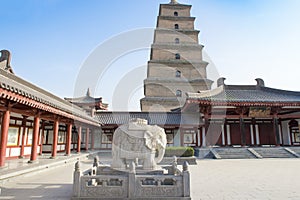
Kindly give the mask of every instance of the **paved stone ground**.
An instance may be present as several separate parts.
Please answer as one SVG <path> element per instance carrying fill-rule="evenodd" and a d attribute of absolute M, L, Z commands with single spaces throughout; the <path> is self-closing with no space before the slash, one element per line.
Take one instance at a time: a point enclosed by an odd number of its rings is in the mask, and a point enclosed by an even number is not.
<path fill-rule="evenodd" d="M 9 199 L 26 200 L 33 199 L 48 200 L 52 199 L 61 200 L 66 200 L 71 198 L 72 194 L 73 171 L 76 160 L 74 162 L 51 169 L 42 171 L 35 174 L 29 174 L 21 177 L 15 178 L 6 182 L 1 185 L 1 192 L 0 199 Z M 81 169 L 85 170 L 92 166 L 92 160 L 82 160 L 81 163 Z"/>
<path fill-rule="evenodd" d="M 258 159 L 250 160 L 205 160 L 199 161 L 197 166 L 190 166 L 190 170 L 192 175 L 191 185 L 192 197 L 197 200 L 200 199 L 206 200 L 211 199 L 223 200 L 228 199 L 228 200 L 237 199 L 257 199 L 261 200 L 270 199 L 279 199 L 277 200 L 289 199 L 300 200 L 300 175 L 299 171 L 300 167 L 300 159 Z"/>
<path fill-rule="evenodd" d="M 198 160 L 198 165 L 190 166 L 191 178 L 191 194 L 193 200 L 202 200 L 214 199 L 218 200 L 229 199 L 257 199 L 261 200 L 268 199 L 300 199 L 300 175 L 299 171 L 300 167 L 300 159 L 256 159 L 254 160 Z M 41 172 L 37 174 L 18 178 L 6 183 L 1 186 L 2 191 L 0 197 L 0 199 L 52 199 L 63 200 L 70 199 L 72 192 L 72 177 L 74 162 L 60 167 Z M 82 170 L 91 166 L 92 161 L 86 160 L 82 162 Z M 105 164 L 110 161 L 104 161 Z"/>
<path fill-rule="evenodd" d="M 4 183 L 6 179 L 10 179 L 16 176 L 18 177 L 21 175 L 39 171 L 45 170 L 66 164 L 75 162 L 79 159 L 86 159 L 88 155 L 93 155 L 93 152 L 81 152 L 80 154 L 74 153 L 76 154 L 71 154 L 70 156 L 66 156 L 63 154 L 58 154 L 55 159 L 50 159 L 51 155 L 52 154 L 44 154 L 38 157 L 36 161 L 32 163 L 28 163 L 29 159 L 29 158 L 6 160 L 5 166 L 0 168 L 0 187 L 3 181 Z"/>

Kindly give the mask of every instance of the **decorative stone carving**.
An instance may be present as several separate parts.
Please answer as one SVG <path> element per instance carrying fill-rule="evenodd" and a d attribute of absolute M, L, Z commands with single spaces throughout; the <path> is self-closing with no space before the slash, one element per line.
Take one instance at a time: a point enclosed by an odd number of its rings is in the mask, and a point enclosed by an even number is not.
<path fill-rule="evenodd" d="M 130 167 L 130 171 L 119 171 L 107 166 L 98 166 L 95 175 L 87 173 L 82 174 L 75 169 L 74 176 L 73 195 L 72 200 L 85 199 L 103 199 L 142 200 L 165 200 L 191 200 L 190 193 L 190 175 L 186 164 L 182 166 L 185 171 L 181 171 L 177 168 L 176 159 L 172 165 L 167 167 L 167 174 L 160 170 L 160 174 L 155 171 L 146 172 L 142 170 L 143 171 L 135 171 L 135 166 L 134 162 L 131 162 Z"/>
<path fill-rule="evenodd" d="M 115 131 L 113 139 L 112 152 L 113 159 L 112 163 L 112 167 L 116 169 L 128 169 L 130 164 L 138 159 L 142 165 L 144 170 L 149 170 L 158 169 L 157 165 L 163 158 L 165 151 L 167 141 L 166 136 L 164 129 L 157 126 L 151 126 L 147 124 L 147 120 L 141 119 L 132 119 L 128 124 L 122 125 Z"/>
<path fill-rule="evenodd" d="M 76 163 L 74 174 L 73 196 L 72 199 L 93 199 L 144 200 L 171 200 L 191 200 L 190 195 L 190 176 L 187 165 L 182 166 L 184 171 L 179 170 L 177 166 L 177 158 L 175 157 L 172 165 L 161 167 L 156 166 L 163 158 L 166 146 L 166 136 L 164 130 L 157 126 L 149 126 L 146 120 L 140 119 L 134 119 L 128 124 L 120 126 L 115 132 L 113 142 L 113 158 L 112 167 L 100 165 L 97 156 L 95 159 L 91 170 L 89 170 L 82 174 L 79 168 L 79 163 Z M 142 165 L 136 165 L 140 162 Z"/>
<path fill-rule="evenodd" d="M 78 160 L 75 164 L 75 171 L 80 171 L 80 162 Z"/>

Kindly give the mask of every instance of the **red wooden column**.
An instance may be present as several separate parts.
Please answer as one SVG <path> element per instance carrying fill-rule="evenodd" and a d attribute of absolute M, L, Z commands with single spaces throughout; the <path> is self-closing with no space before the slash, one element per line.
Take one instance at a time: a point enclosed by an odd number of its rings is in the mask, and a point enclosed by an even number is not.
<path fill-rule="evenodd" d="M 195 134 L 196 135 L 195 140 L 197 141 L 193 141 L 196 143 L 196 147 L 200 146 L 199 145 L 199 141 L 198 143 L 199 139 L 198 141 L 199 137 L 198 138 L 199 133 L 198 128 L 196 128 L 198 129 L 194 128 Z"/>
<path fill-rule="evenodd" d="M 245 128 L 245 124 L 243 116 L 240 116 L 239 122 L 240 124 L 241 141 L 241 145 L 244 146 L 246 146 L 246 139 Z"/>
<path fill-rule="evenodd" d="M 95 129 L 91 129 L 91 150 L 95 149 L 94 148 L 94 144 L 95 134 L 94 130 L 95 132 Z"/>
<path fill-rule="evenodd" d="M 245 127 L 244 114 L 245 114 L 247 110 L 245 107 L 241 107 L 237 109 L 237 113 L 240 115 L 239 118 L 240 131 L 241 137 L 241 146 L 245 147 L 246 145 L 246 136 Z"/>
<path fill-rule="evenodd" d="M 77 144 L 77 152 L 79 153 L 81 149 L 81 140 L 82 128 L 81 125 L 78 129 L 78 133 Z"/>
<path fill-rule="evenodd" d="M 57 118 L 54 122 L 53 129 L 53 136 L 52 149 L 52 153 L 51 158 L 55 158 L 57 154 L 57 148 L 58 136 L 59 122 Z"/>
<path fill-rule="evenodd" d="M 276 146 L 280 146 L 281 145 L 280 140 L 279 126 L 278 128 L 279 125 L 278 120 L 278 116 L 277 114 L 273 116 L 273 130 L 276 143 Z"/>
<path fill-rule="evenodd" d="M 40 118 L 39 114 L 34 117 L 33 134 L 32 145 L 31 150 L 31 154 L 29 163 L 31 163 L 35 161 L 36 161 L 37 157 L 37 153 L 38 141 L 40 126 L 39 127 L 40 123 Z"/>
<path fill-rule="evenodd" d="M 8 109 L 6 112 L 5 110 L 3 117 L 2 116 L 1 132 L 0 155 L 0 167 L 1 167 L 5 166 L 6 148 L 7 146 L 8 132 L 10 120 L 10 112 Z"/>
<path fill-rule="evenodd" d="M 71 152 L 71 146 L 72 130 L 72 124 L 67 124 L 67 129 L 66 144 L 66 156 L 69 156 Z"/>
<path fill-rule="evenodd" d="M 200 114 L 201 113 L 205 114 L 204 115 L 204 126 L 202 128 L 202 145 L 200 146 L 205 147 L 207 146 L 207 141 L 206 139 L 208 134 L 209 126 L 209 113 L 211 109 L 209 106 L 203 106 L 199 105 Z"/>
<path fill-rule="evenodd" d="M 204 132 L 202 140 L 203 140 L 202 142 L 202 146 L 205 147 L 206 147 L 208 143 L 207 141 L 207 137 L 209 129 L 210 124 L 209 121 L 209 115 L 206 111 L 204 114 L 204 128 L 203 130 Z"/>
<path fill-rule="evenodd" d="M 42 134 L 40 134 L 40 139 L 39 137 L 40 145 L 40 150 L 39 155 L 42 155 L 43 146 L 44 138 L 44 133 L 45 125 L 45 121 L 42 121 Z"/>
<path fill-rule="evenodd" d="M 27 116 L 23 116 L 22 124 L 22 128 L 23 128 L 21 135 L 22 133 L 22 140 L 21 145 L 20 154 L 19 158 L 24 158 L 24 152 L 26 137 L 25 139 L 26 131 L 26 126 Z"/>
<path fill-rule="evenodd" d="M 89 147 L 89 134 L 90 130 L 88 127 L 86 130 L 86 139 L 85 150 L 88 151 Z"/>

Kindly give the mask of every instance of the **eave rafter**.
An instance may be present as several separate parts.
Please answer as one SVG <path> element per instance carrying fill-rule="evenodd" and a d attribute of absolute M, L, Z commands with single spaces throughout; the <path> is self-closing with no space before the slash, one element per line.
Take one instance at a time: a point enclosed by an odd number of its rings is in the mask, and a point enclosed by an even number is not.
<path fill-rule="evenodd" d="M 271 111 L 270 116 L 265 118 L 271 118 L 275 116 L 281 119 L 300 118 L 300 102 L 242 102 L 234 102 L 212 101 L 206 100 L 188 99 L 183 107 L 183 111 L 189 110 L 197 105 L 198 105 L 200 113 L 205 114 L 211 119 L 223 119 L 221 118 L 235 119 L 239 117 L 248 118 L 249 108 L 252 107 L 270 107 Z"/>
<path fill-rule="evenodd" d="M 63 119 L 67 119 L 75 121 L 78 121 L 85 124 L 93 126 L 100 126 L 99 124 L 95 122 L 72 114 L 50 106 L 26 97 L 21 96 L 10 91 L 2 90 L 4 89 L 0 88 L 0 96 L 1 100 L 0 109 L 1 111 L 5 111 L 9 109 L 10 111 L 15 112 L 22 115 L 29 116 L 35 116 L 37 110 L 44 112 L 42 113 L 49 113 L 49 115 L 60 116 L 62 120 Z M 46 115 L 45 119 L 47 116 L 47 114 Z"/>

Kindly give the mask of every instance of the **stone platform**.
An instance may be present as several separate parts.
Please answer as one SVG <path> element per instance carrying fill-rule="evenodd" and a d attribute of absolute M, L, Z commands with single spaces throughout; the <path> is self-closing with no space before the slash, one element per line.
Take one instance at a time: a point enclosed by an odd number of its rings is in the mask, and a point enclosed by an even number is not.
<path fill-rule="evenodd" d="M 190 200 L 190 176 L 187 163 L 182 166 L 183 170 L 179 170 L 175 162 L 172 166 L 167 166 L 163 169 L 159 169 L 150 171 L 146 171 L 137 167 L 136 170 L 134 167 L 129 170 L 120 170 L 114 169 L 109 166 L 98 166 L 97 161 L 90 170 L 85 172 L 81 172 L 79 165 L 76 163 L 74 174 L 73 195 L 72 200 L 87 199 L 100 199 L 119 200 L 123 199 L 142 200 Z"/>

